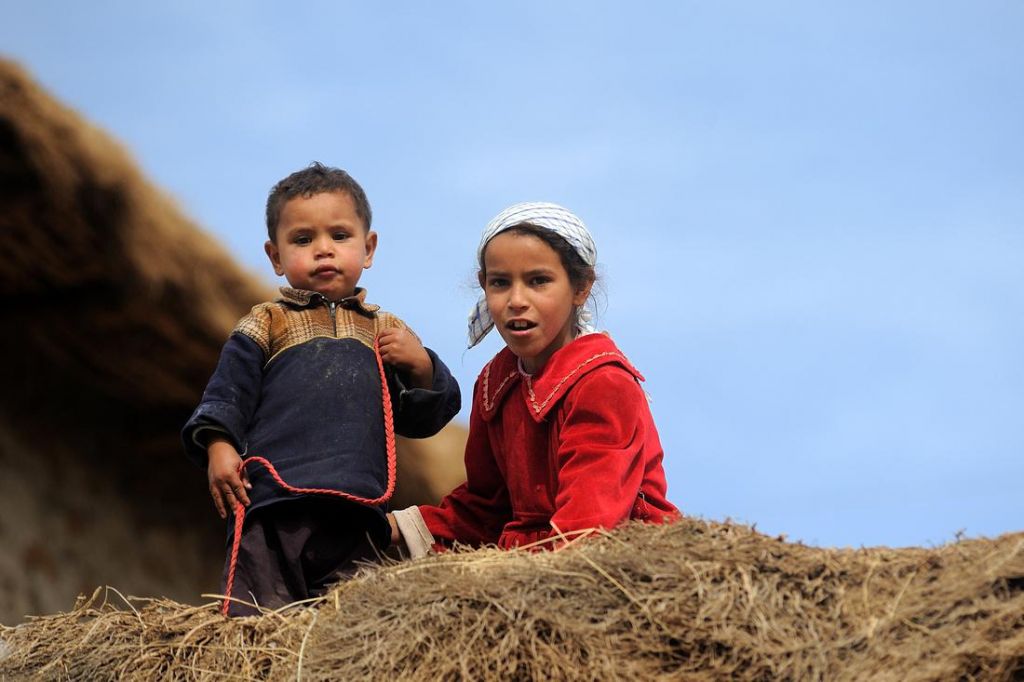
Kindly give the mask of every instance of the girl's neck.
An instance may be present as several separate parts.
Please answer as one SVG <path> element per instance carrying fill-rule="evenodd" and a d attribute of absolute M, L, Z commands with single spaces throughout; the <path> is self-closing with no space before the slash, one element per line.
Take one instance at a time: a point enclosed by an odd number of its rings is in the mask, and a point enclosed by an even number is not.
<path fill-rule="evenodd" d="M 535 365 L 529 362 L 525 362 L 521 356 L 517 356 L 517 369 L 522 376 L 534 377 L 542 372 L 544 368 L 557 353 L 571 344 L 580 337 L 593 332 L 585 332 L 572 336 L 566 342 L 547 357 L 543 358 L 540 363 Z"/>

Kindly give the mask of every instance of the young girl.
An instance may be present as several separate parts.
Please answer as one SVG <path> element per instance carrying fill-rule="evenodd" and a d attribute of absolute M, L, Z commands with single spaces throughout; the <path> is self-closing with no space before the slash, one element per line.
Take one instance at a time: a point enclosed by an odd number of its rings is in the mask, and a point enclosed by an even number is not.
<path fill-rule="evenodd" d="M 435 506 L 412 507 L 390 515 L 393 541 L 403 540 L 415 558 L 433 547 L 458 541 L 475 545 L 495 543 L 500 547 L 552 546 L 575 533 L 597 527 L 610 528 L 631 519 L 658 523 L 678 517 L 680 512 L 666 499 L 666 482 L 662 464 L 663 452 L 637 371 L 607 335 L 593 331 L 584 307 L 595 280 L 596 247 L 583 222 L 565 208 L 549 203 L 521 203 L 504 210 L 486 226 L 478 249 L 479 281 L 484 293 L 470 318 L 469 345 L 473 347 L 495 326 L 507 345 L 483 368 L 475 384 L 465 461 L 467 480 Z"/>

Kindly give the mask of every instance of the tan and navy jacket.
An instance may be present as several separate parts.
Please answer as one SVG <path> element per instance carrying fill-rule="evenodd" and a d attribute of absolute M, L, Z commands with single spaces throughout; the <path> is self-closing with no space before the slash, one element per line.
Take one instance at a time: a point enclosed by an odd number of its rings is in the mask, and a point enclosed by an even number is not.
<path fill-rule="evenodd" d="M 385 328 L 408 328 L 399 318 L 365 302 L 365 290 L 357 289 L 356 294 L 335 304 L 317 293 L 282 287 L 280 300 L 255 306 L 238 324 L 229 338 L 200 403 L 182 431 L 186 455 L 199 466 L 207 467 L 206 443 L 211 431 L 224 433 L 244 456 L 258 455 L 270 461 L 285 481 L 298 488 L 328 488 L 371 499 L 381 496 L 387 484 L 387 474 L 381 382 L 373 346 L 376 335 Z M 437 432 L 460 410 L 460 393 L 456 381 L 435 353 L 427 349 L 435 370 L 431 389 L 408 388 L 402 374 L 386 367 L 396 433 L 409 437 L 427 437 Z M 248 469 L 252 485 L 250 510 L 293 496 L 279 489 L 260 466 Z"/>

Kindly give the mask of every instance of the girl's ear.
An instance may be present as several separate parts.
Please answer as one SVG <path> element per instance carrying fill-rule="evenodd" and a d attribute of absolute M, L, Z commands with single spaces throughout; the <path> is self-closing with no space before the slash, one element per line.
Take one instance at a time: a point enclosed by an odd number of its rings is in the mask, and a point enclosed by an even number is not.
<path fill-rule="evenodd" d="M 594 282 L 594 278 L 589 278 L 573 293 L 573 305 L 579 307 L 585 304 L 590 295 Z"/>
<path fill-rule="evenodd" d="M 482 269 L 477 271 L 477 278 L 479 285 L 482 289 L 486 289 L 486 277 L 484 272 Z"/>
<path fill-rule="evenodd" d="M 268 240 L 265 244 L 265 251 L 270 261 L 275 272 L 279 276 L 283 276 L 284 272 L 281 264 L 279 251 L 274 242 Z"/>

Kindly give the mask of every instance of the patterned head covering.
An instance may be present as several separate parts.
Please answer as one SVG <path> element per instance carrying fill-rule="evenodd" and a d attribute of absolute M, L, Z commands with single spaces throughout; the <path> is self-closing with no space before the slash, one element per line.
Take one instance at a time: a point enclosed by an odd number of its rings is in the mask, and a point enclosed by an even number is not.
<path fill-rule="evenodd" d="M 570 211 L 556 204 L 543 202 L 526 202 L 513 205 L 498 214 L 484 229 L 477 253 L 477 261 L 482 262 L 484 250 L 491 239 L 502 232 L 525 223 L 548 229 L 565 239 L 589 267 L 596 267 L 596 244 L 583 222 Z M 480 342 L 494 326 L 485 298 L 483 294 L 469 314 L 468 347 L 472 348 Z M 594 331 L 590 324 L 590 314 L 581 307 L 577 312 L 577 324 L 583 334 Z"/>

